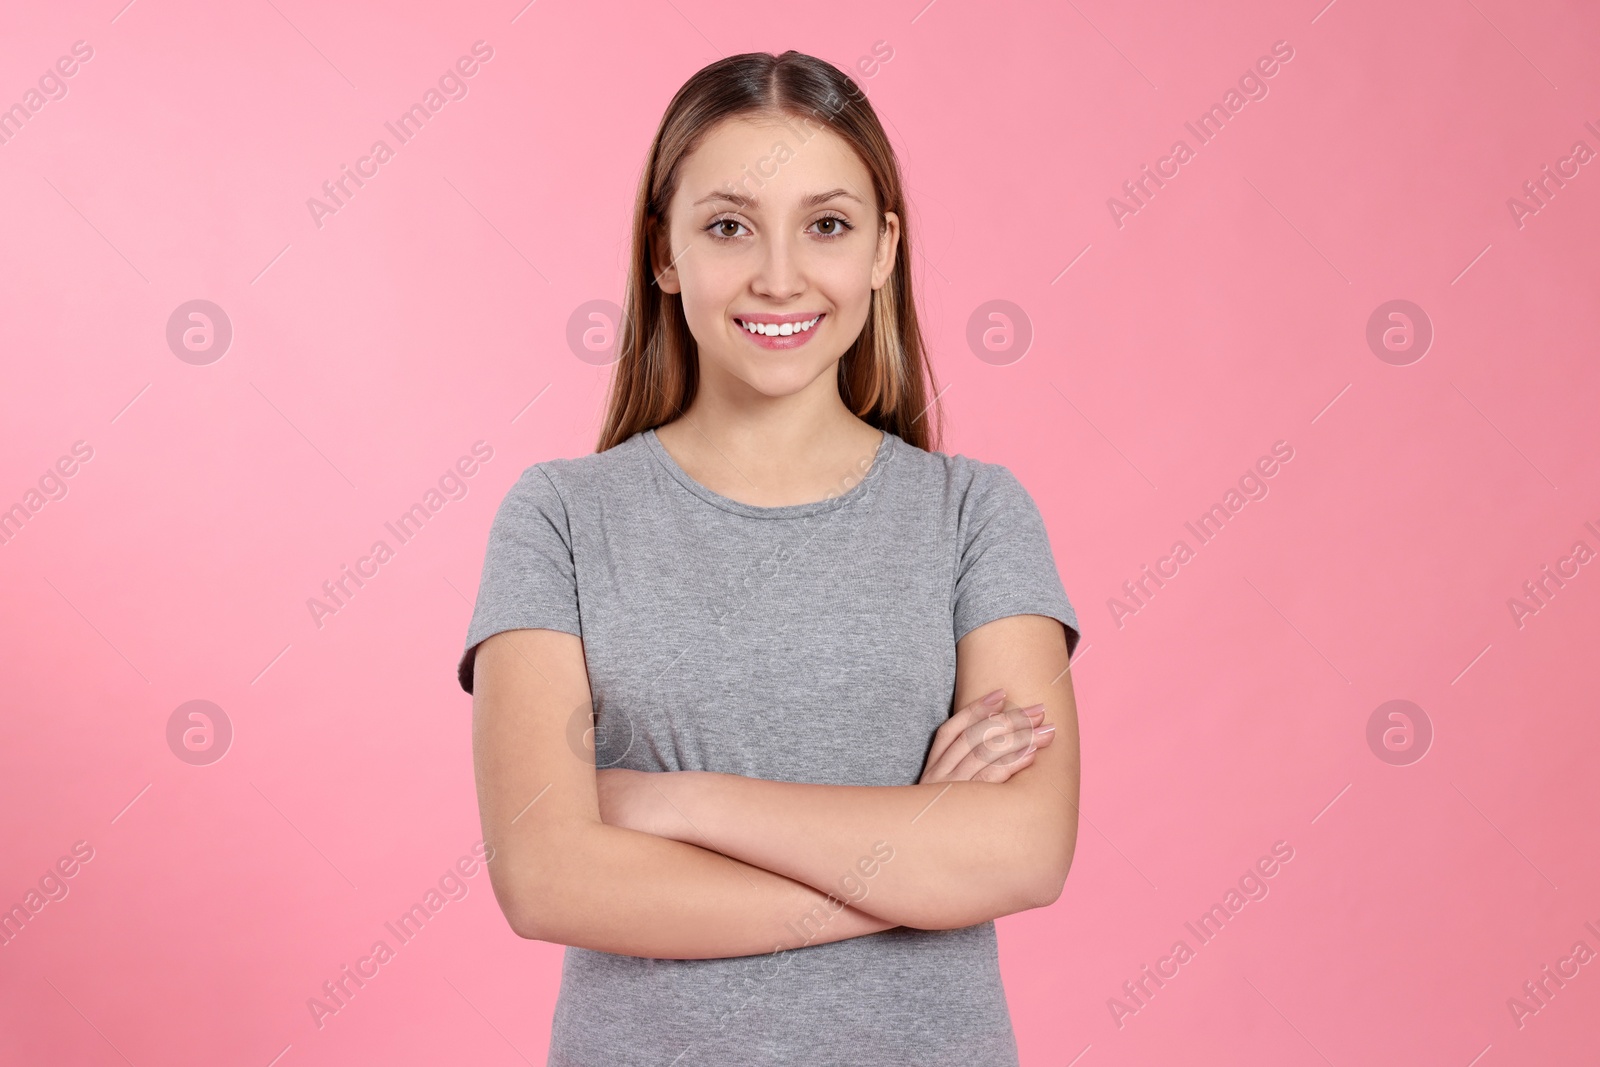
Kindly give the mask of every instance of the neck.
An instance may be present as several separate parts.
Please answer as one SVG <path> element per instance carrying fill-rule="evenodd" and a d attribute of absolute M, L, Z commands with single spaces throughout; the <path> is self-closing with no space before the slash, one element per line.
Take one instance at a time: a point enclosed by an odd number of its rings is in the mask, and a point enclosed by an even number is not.
<path fill-rule="evenodd" d="M 825 390 L 812 388 L 788 397 L 731 397 L 721 390 L 701 388 L 685 413 L 683 420 L 721 450 L 776 459 L 792 459 L 827 451 L 829 442 L 860 440 L 870 428 L 846 408 L 838 394 L 835 380 L 828 374 L 815 384 L 829 387 Z"/>
<path fill-rule="evenodd" d="M 657 438 L 686 472 L 716 492 L 753 504 L 773 505 L 821 499 L 846 471 L 857 469 L 863 458 L 869 465 L 883 439 L 882 434 L 849 411 L 838 394 L 835 374 L 825 374 L 800 393 L 774 398 L 702 378 L 696 397 L 682 417 L 657 429 Z"/>

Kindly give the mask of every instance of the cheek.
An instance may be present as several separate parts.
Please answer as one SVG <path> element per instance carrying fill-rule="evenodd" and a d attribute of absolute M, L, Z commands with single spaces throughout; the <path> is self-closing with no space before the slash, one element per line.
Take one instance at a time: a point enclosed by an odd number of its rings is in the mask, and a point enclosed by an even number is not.
<path fill-rule="evenodd" d="M 848 295 L 865 302 L 870 299 L 873 276 L 875 246 L 870 241 L 863 241 L 848 249 L 848 254 L 843 250 L 828 258 L 827 262 L 819 264 L 819 271 L 840 294 L 842 298 Z"/>
<path fill-rule="evenodd" d="M 680 261 L 679 274 L 681 285 L 679 296 L 684 308 L 685 316 L 691 324 L 719 321 L 740 290 L 742 277 L 735 264 L 691 252 Z M 688 260 L 697 260 L 691 265 Z"/>
<path fill-rule="evenodd" d="M 871 260 L 854 255 L 848 258 L 842 257 L 819 265 L 813 276 L 817 288 L 835 308 L 841 321 L 859 319 L 864 320 L 873 297 Z"/>
<path fill-rule="evenodd" d="M 835 330 L 840 327 L 852 336 L 861 330 L 872 311 L 872 264 L 855 262 L 840 264 L 829 274 L 819 277 L 818 289 L 834 308 Z"/>
<path fill-rule="evenodd" d="M 687 243 L 680 243 L 675 246 L 678 254 L 677 267 L 684 291 L 685 300 L 703 304 L 738 292 L 748 280 L 750 266 L 748 254 L 702 239 L 698 235 Z"/>

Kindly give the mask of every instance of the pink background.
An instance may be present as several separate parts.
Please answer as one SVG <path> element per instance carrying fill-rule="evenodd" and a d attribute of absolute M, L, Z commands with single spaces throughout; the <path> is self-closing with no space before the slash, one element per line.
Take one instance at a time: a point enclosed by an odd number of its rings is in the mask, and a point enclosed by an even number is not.
<path fill-rule="evenodd" d="M 1600 565 L 1587 564 L 1519 627 L 1507 602 L 1581 540 L 1600 551 L 1594 344 L 1600 164 L 1590 162 L 1520 227 L 1506 202 L 1600 127 L 1594 6 L 1551 2 L 1110 4 L 836 3 L 784 8 L 719 2 L 366 4 L 109 2 L 9 5 L 0 20 L 0 106 L 16 102 L 80 39 L 94 55 L 2 146 L 0 508 L 18 503 L 78 440 L 94 454 L 0 551 L 5 717 L 0 722 L 0 907 L 18 903 L 78 840 L 94 854 L 0 954 L 0 1059 L 9 1064 L 542 1063 L 563 949 L 512 937 L 482 873 L 320 1030 L 306 1005 L 479 840 L 466 697 L 454 679 L 493 510 L 525 465 L 592 450 L 608 373 L 568 348 L 567 319 L 585 301 L 619 299 L 633 187 L 654 123 L 682 80 L 719 55 L 796 47 L 849 68 L 883 41 L 893 58 L 857 76 L 895 138 L 911 187 L 916 278 L 951 425 L 947 449 L 1008 465 L 1037 498 L 1085 632 L 1075 676 L 1082 717 L 1084 824 L 1067 890 L 1053 907 L 1000 920 L 1004 975 L 1025 1064 L 1563 1064 L 1594 1048 L 1600 965 L 1591 961 L 1520 1028 L 1506 1002 L 1600 927 L 1594 664 Z M 306 605 L 481 439 L 494 458 L 335 615 L 315 624 Z M 1280 39 L 1295 56 L 1122 227 L 1106 206 L 1134 178 Z M 235 732 L 225 759 L 194 767 L 167 745 L 173 709 L 197 698 L 220 706 Z M 1436 333 L 1423 358 L 1394 366 L 1367 345 L 1368 317 L 1395 298 L 1420 305 Z M 176 307 L 212 300 L 232 321 L 232 346 L 208 366 L 177 359 L 164 334 Z M 1422 760 L 1393 766 L 1367 743 L 1368 718 L 1389 699 L 1414 701 L 1434 730 Z M 494 55 L 408 145 L 383 130 L 479 39 Z M 1295 452 L 1214 541 L 1201 547 L 1186 529 L 1280 440 Z M 1185 930 L 1279 840 L 1295 854 L 1209 945 Z M 979 358 L 965 340 L 973 311 L 997 298 L 1020 306 L 1034 332 L 1030 349 Z M 305 203 L 382 136 L 396 155 L 319 229 Z M 1196 955 L 1120 1026 L 1107 1002 L 1183 937 Z M 1120 626 L 1109 603 L 1183 537 L 1196 555 Z"/>

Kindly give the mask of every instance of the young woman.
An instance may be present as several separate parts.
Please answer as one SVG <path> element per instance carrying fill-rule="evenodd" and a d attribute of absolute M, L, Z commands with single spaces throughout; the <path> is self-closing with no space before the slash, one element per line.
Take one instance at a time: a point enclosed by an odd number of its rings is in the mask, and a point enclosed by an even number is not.
<path fill-rule="evenodd" d="M 1068 663 L 1079 632 L 1034 501 L 1006 468 L 936 451 L 939 416 L 913 302 L 904 195 L 896 158 L 872 109 L 853 83 L 830 64 L 795 52 L 733 56 L 702 69 L 672 99 L 652 144 L 639 187 L 620 354 L 596 453 L 527 467 L 496 513 L 458 680 L 473 697 L 478 797 L 496 897 L 518 935 L 567 945 L 548 1061 L 554 1065 L 1017 1064 L 1016 1046 L 997 963 L 994 918 L 1056 901 L 1074 854 L 1079 774 L 1077 726 Z"/>

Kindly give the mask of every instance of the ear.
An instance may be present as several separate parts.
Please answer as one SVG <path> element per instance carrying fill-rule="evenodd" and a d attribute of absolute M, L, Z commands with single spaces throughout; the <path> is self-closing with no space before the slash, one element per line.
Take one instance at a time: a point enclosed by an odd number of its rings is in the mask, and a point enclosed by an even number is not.
<path fill-rule="evenodd" d="M 900 230 L 900 222 L 897 214 L 893 212 L 886 212 L 878 237 L 878 241 L 873 264 L 871 285 L 874 290 L 880 289 L 893 274 L 897 260 Z"/>
<path fill-rule="evenodd" d="M 655 219 L 648 224 L 650 257 L 653 272 L 656 283 L 662 292 L 676 294 L 681 291 L 681 284 L 676 267 L 676 261 L 671 254 L 668 227 Z"/>

